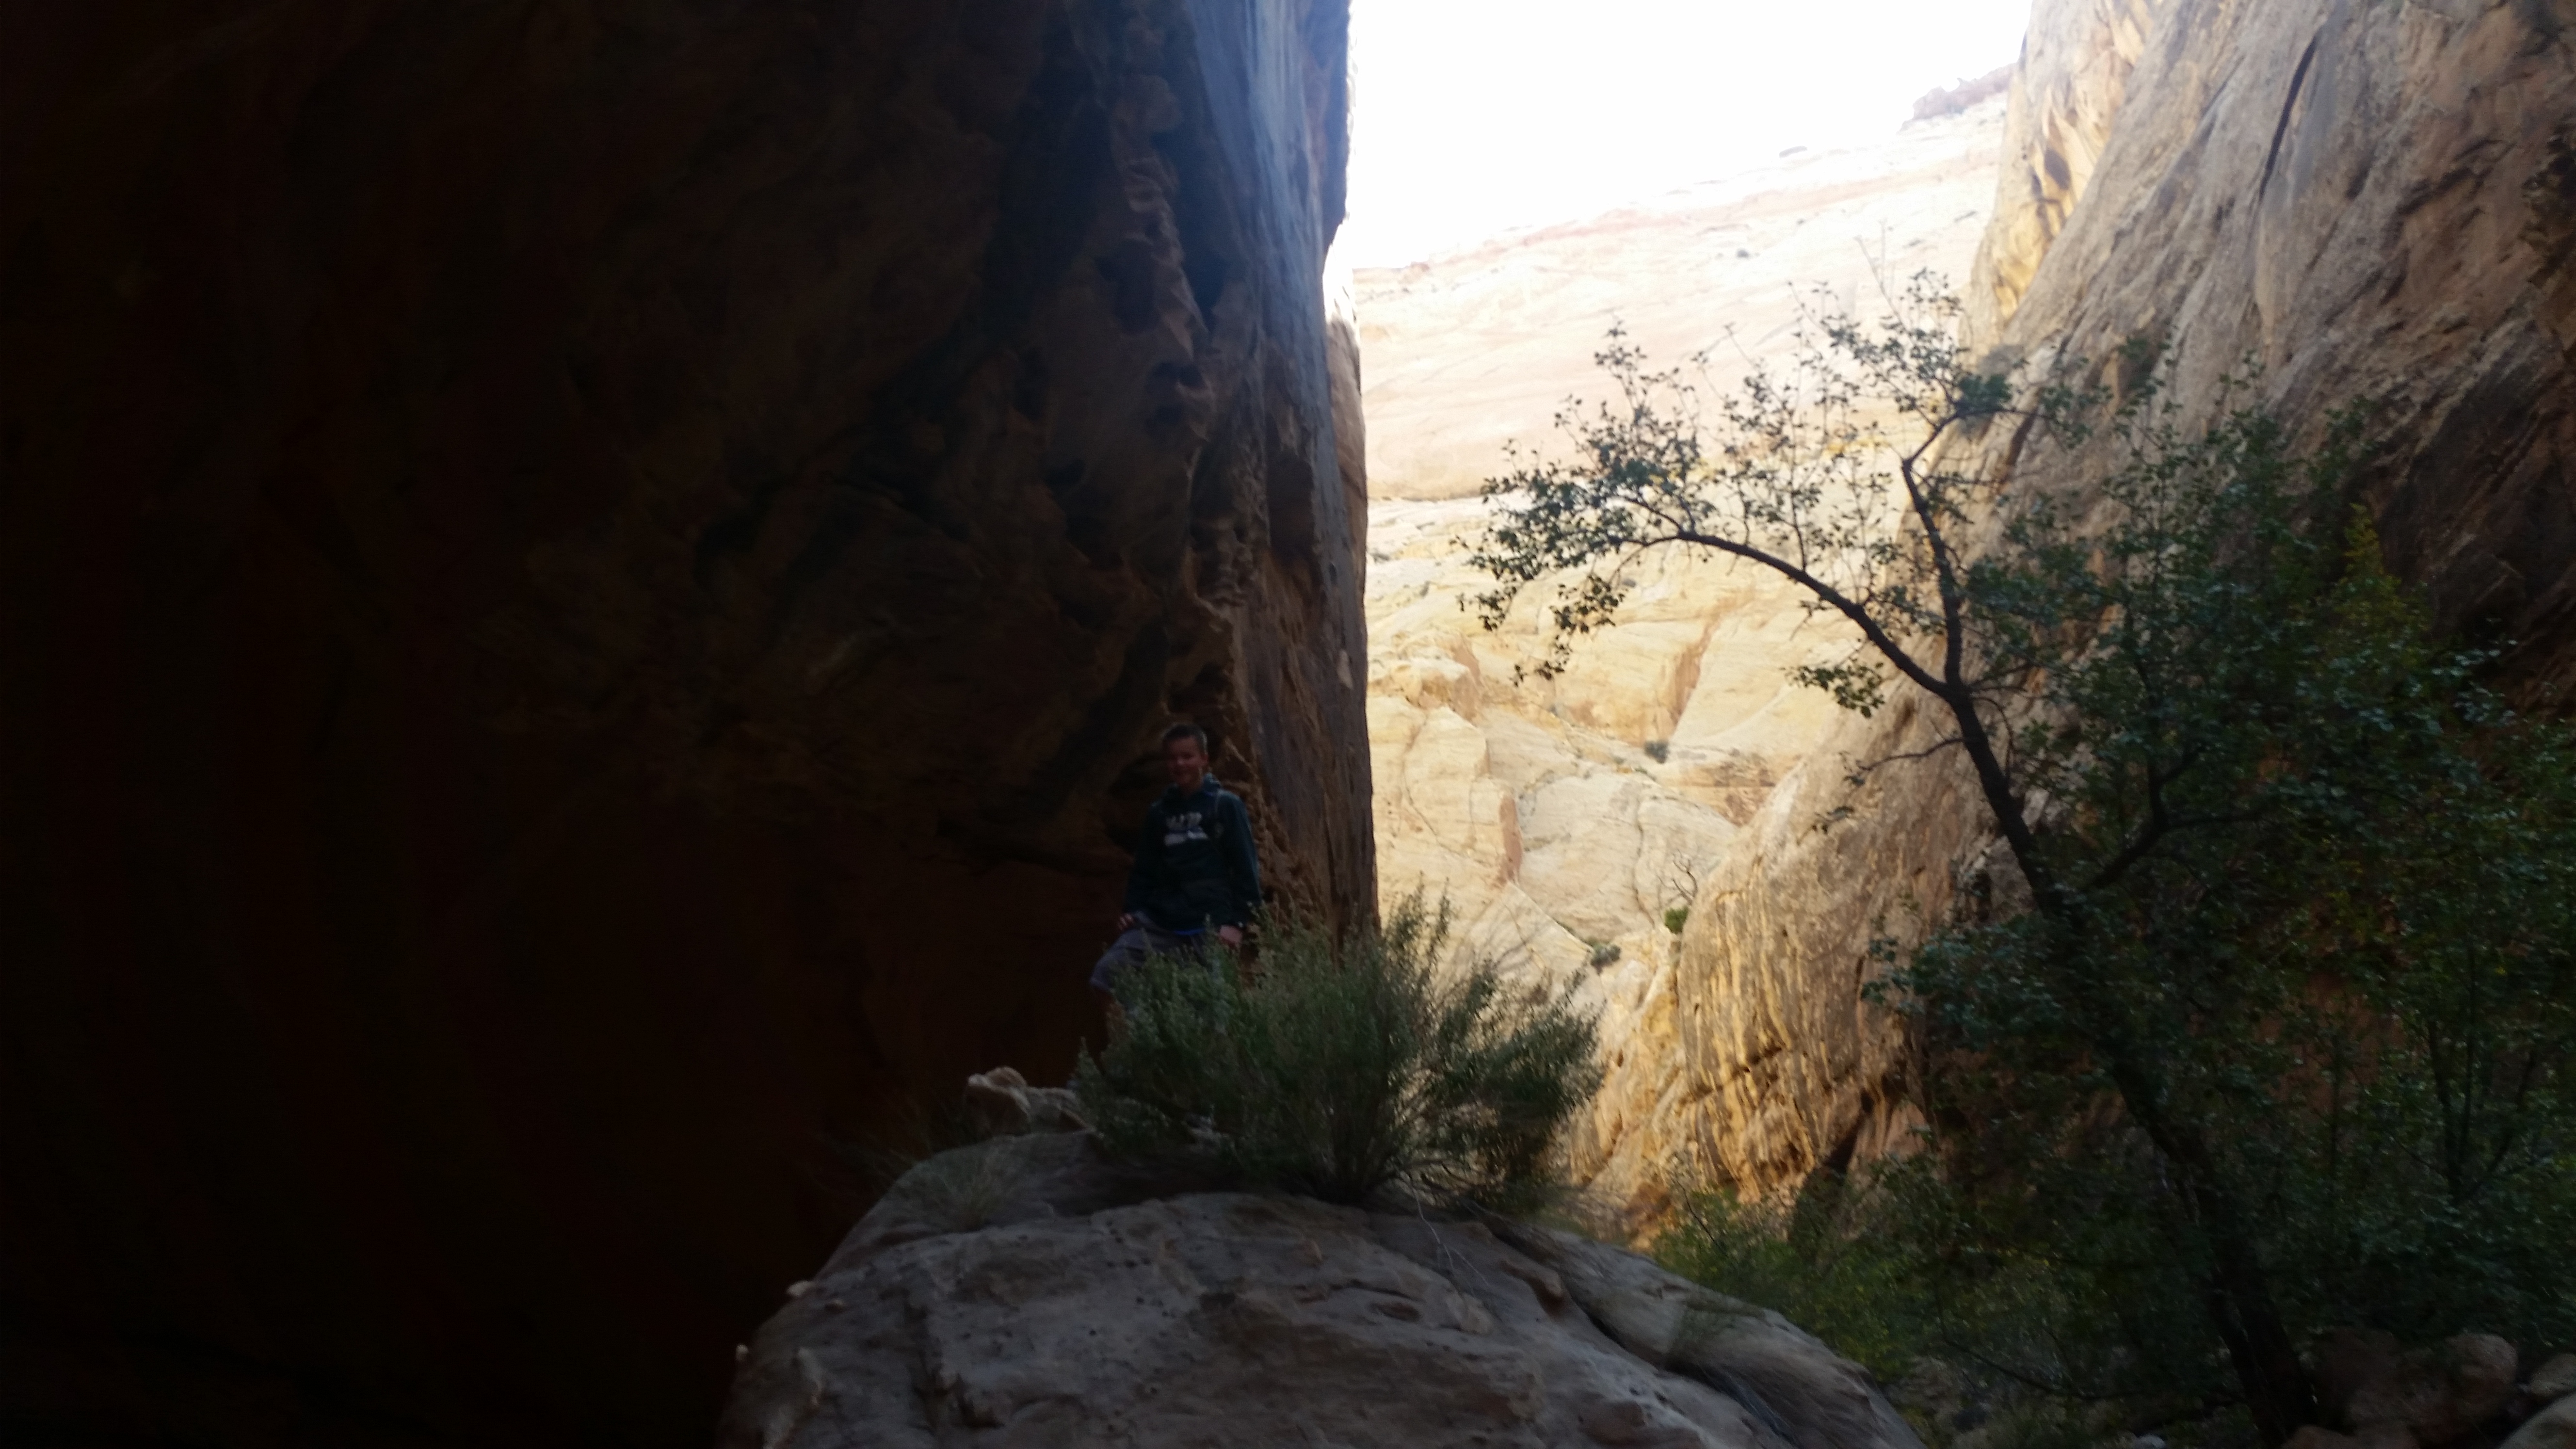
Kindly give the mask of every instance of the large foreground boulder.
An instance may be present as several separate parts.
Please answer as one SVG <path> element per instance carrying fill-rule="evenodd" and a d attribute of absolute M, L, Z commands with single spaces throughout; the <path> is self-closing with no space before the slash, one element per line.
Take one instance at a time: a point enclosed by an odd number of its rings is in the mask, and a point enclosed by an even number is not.
<path fill-rule="evenodd" d="M 854 1449 L 860 1445 L 1623 1445 L 1749 1449 L 1917 1449 L 1916 1439 L 1858 1369 L 1776 1315 L 1695 1287 L 1630 1254 L 1548 1230 L 1372 1212 L 1289 1197 L 1198 1191 L 1103 1161 L 1086 1133 L 1005 1138 L 931 1159 L 909 1173 L 746 1347 L 719 1439 L 721 1449 Z"/>

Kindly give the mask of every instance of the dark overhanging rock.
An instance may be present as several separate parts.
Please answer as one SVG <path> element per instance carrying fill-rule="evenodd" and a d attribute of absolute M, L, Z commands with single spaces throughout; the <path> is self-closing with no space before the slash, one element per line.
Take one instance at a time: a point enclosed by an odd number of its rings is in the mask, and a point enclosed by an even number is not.
<path fill-rule="evenodd" d="M 866 1189 L 835 1157 L 991 1060 L 1059 1074 L 1093 1019 L 1079 983 L 1114 901 L 1156 727 L 1177 711 L 1213 727 L 1220 775 L 1250 798 L 1280 894 L 1332 923 L 1373 911 L 1354 480 L 1341 478 L 1318 274 L 1341 205 L 1344 12 L 1330 0 L 865 0 L 842 6 L 537 7 L 392 0 L 188 10 L 111 0 L 20 20 L 0 171 L 0 853 L 0 1434 L 139 1443 L 702 1443 L 739 1338 L 836 1237 Z"/>

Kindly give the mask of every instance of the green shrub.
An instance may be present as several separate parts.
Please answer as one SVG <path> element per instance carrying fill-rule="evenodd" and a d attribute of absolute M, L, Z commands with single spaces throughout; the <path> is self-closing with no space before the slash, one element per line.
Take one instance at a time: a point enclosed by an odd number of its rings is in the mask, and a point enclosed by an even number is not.
<path fill-rule="evenodd" d="M 1890 1383 L 1908 1372 L 1921 1348 L 1917 1308 L 1910 1300 L 1902 1256 L 1876 1235 L 1857 1230 L 1856 1215 L 1812 1192 L 1793 1203 L 1744 1199 L 1729 1189 L 1686 1192 L 1674 1220 L 1655 1244 L 1655 1257 L 1671 1270 L 1734 1297 L 1778 1311 Z"/>
<path fill-rule="evenodd" d="M 1997 1215 L 1993 1203 L 1959 1191 L 1928 1156 L 1880 1164 L 1867 1180 L 1820 1172 L 1793 1201 L 1743 1201 L 1730 1191 L 1688 1191 L 1654 1253 L 1672 1271 L 1787 1316 L 1872 1372 L 1933 1449 L 1976 1429 L 1985 1448 L 2091 1449 L 2127 1431 L 2159 1431 L 2173 1443 L 2244 1449 L 2252 1441 L 2241 1411 L 2209 1391 L 2220 1368 L 2206 1350 L 2200 1303 L 2157 1266 L 2166 1244 L 2137 1232 L 2137 1216 L 2111 1211 L 2072 1231 L 2042 1233 Z M 2127 1271 L 2070 1271 L 2070 1258 Z"/>
<path fill-rule="evenodd" d="M 1525 1202 L 1543 1185 L 1555 1133 L 1598 1085 L 1595 1024 L 1565 997 L 1516 993 L 1485 963 L 1443 971 L 1449 912 L 1428 912 L 1417 897 L 1399 907 L 1381 929 L 1361 929 L 1339 942 L 1309 924 L 1276 921 L 1264 941 L 1256 979 L 1240 984 L 1229 957 L 1215 969 L 1188 959 L 1160 959 L 1133 970 L 1119 983 L 1126 1024 L 1105 1049 L 1080 1063 L 1075 1086 L 1106 1150 L 1123 1156 L 1195 1155 L 1237 1181 L 1351 1203 L 1393 1198 L 1506 1207 Z"/>
<path fill-rule="evenodd" d="M 1677 936 L 1684 933 L 1690 914 L 1690 906 L 1667 908 L 1663 915 L 1663 923 L 1668 932 Z"/>
<path fill-rule="evenodd" d="M 2051 661 L 2052 709 L 2018 738 L 2022 764 L 2064 809 L 2040 841 L 2079 911 L 1987 916 L 1975 898 L 1909 954 L 1881 943 L 1892 972 L 1870 994 L 1908 1014 L 1923 1068 L 1910 1083 L 1926 1125 L 1911 1161 L 1878 1167 L 1866 1191 L 1821 1177 L 1793 1209 L 1697 1197 L 1661 1250 L 1680 1271 L 1787 1313 L 1892 1381 L 1926 1361 L 1950 1365 L 2022 1435 L 2090 1434 L 2100 1412 L 2181 1443 L 2247 1443 L 2252 1395 L 2209 1309 L 2214 1287 L 2254 1282 L 2287 1343 L 2355 1325 L 2425 1344 L 2466 1328 L 2505 1335 L 2532 1361 L 2576 1337 L 2576 953 L 2576 731 L 2515 712 L 2477 680 L 2482 661 L 2435 644 L 2420 607 L 2385 571 L 2368 525 L 2301 533 L 2312 492 L 2246 487 L 2250 464 L 2277 464 L 2277 435 L 2258 417 L 2211 434 L 2227 465 L 2176 491 L 2196 538 L 2141 512 L 2091 545 L 2110 555 L 2156 542 L 2154 596 L 2136 588 L 2083 655 Z M 2212 1230 L 2210 1203 L 2234 1209 L 2233 1242 Z M 2064 592 L 2091 586 L 2071 557 Z"/>

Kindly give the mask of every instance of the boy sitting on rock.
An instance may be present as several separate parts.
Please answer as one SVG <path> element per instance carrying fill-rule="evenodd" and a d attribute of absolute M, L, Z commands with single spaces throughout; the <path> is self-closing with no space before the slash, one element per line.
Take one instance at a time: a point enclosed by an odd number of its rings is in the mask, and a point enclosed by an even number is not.
<path fill-rule="evenodd" d="M 1153 955 L 1204 955 L 1209 932 L 1231 949 L 1241 947 L 1244 929 L 1260 903 L 1259 873 L 1245 805 L 1210 776 L 1206 734 L 1196 724 L 1180 723 L 1163 732 L 1162 748 L 1170 786 L 1147 811 L 1118 922 L 1121 935 L 1095 965 L 1089 984 L 1105 998 L 1112 997 L 1119 973 Z"/>

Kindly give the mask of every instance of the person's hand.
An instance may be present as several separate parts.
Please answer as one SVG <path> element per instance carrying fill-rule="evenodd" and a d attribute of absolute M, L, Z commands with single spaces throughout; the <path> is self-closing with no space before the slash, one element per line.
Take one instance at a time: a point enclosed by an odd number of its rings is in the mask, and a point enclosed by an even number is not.
<path fill-rule="evenodd" d="M 1245 933 L 1237 926 L 1227 925 L 1218 928 L 1217 933 L 1220 940 L 1230 948 L 1239 949 L 1242 945 Z"/>
<path fill-rule="evenodd" d="M 1135 928 L 1137 923 L 1136 918 L 1132 913 L 1122 913 L 1117 919 L 1117 929 L 1124 932 Z"/>

